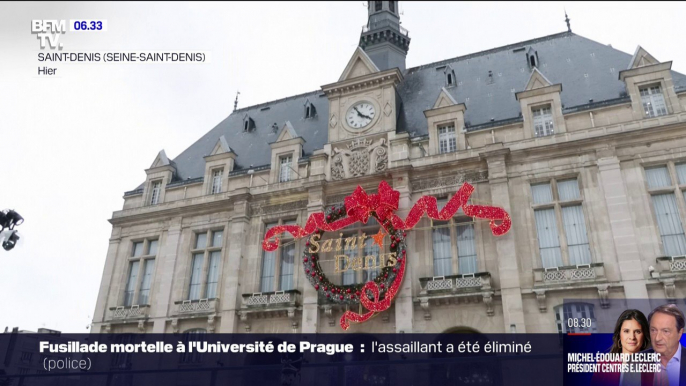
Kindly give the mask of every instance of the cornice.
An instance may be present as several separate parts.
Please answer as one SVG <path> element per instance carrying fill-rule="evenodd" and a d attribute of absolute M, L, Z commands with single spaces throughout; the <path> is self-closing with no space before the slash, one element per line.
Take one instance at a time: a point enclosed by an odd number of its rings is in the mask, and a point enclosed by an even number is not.
<path fill-rule="evenodd" d="M 515 93 L 516 100 L 519 100 L 536 96 L 542 95 L 562 92 L 562 84 L 555 84 L 548 86 L 519 92 Z"/>
<path fill-rule="evenodd" d="M 626 78 L 635 76 L 648 74 L 666 70 L 671 70 L 672 61 L 668 61 L 651 65 L 639 67 L 633 69 L 623 70 L 619 72 L 619 80 L 624 81 Z"/>
<path fill-rule="evenodd" d="M 404 78 L 401 72 L 396 68 L 392 69 L 370 74 L 355 78 L 329 84 L 321 86 L 322 90 L 328 95 L 340 91 L 348 91 L 351 87 L 354 92 L 356 88 L 366 88 L 392 82 L 395 84 L 402 82 Z"/>

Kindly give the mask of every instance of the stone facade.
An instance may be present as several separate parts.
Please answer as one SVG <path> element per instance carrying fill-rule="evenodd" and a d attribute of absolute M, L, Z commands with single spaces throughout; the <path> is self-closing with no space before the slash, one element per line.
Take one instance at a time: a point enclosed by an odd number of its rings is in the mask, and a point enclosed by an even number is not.
<path fill-rule="evenodd" d="M 465 181 L 476 186 L 471 201 L 506 208 L 513 220 L 511 232 L 501 237 L 492 236 L 487 221 L 474 222 L 476 269 L 466 275 L 453 268 L 451 275 L 435 276 L 432 221 L 425 217 L 408 235 L 408 269 L 402 287 L 391 308 L 367 323 L 352 326 L 349 331 L 370 333 L 415 332 L 439 333 L 458 327 L 487 332 L 558 332 L 555 310 L 566 299 L 592 299 L 604 306 L 619 298 L 684 298 L 686 294 L 686 265 L 680 257 L 659 258 L 666 255 L 658 224 L 645 169 L 666 165 L 673 185 L 656 193 L 674 193 L 681 223 L 686 225 L 686 184 L 676 167 L 686 161 L 686 93 L 677 93 L 663 63 L 643 63 L 624 76 L 629 96 L 620 102 L 570 112 L 563 109 L 559 98 L 564 86 L 532 82 L 517 97 L 523 109 L 522 119 L 479 130 L 465 130 L 464 106 L 441 94 L 434 107 L 426 106 L 428 136 L 411 137 L 406 132 L 396 132 L 397 84 L 404 77 L 399 71 L 374 68 L 362 50 L 358 48 L 340 81 L 322 87 L 332 107 L 326 120 L 330 142 L 304 158 L 297 124 L 272 144 L 271 167 L 234 170 L 238 157 L 223 145 L 205 161 L 224 167 L 221 191 L 211 195 L 209 167 L 204 177 L 171 183 L 174 162 L 155 160 L 143 189 L 126 193 L 124 207 L 110 218 L 113 228 L 93 322 L 92 332 L 182 332 L 194 329 L 230 333 L 342 332 L 337 322 L 345 309 L 322 299 L 304 276 L 301 257 L 305 241 L 296 241 L 292 290 L 260 292 L 265 260 L 261 246 L 266 224 L 293 220 L 303 226 L 310 213 L 322 211 L 325 205 L 341 201 L 359 185 L 371 192 L 384 180 L 400 193 L 399 216 L 404 217 L 419 197 L 430 194 L 440 199 L 454 194 Z M 591 258 L 589 264 L 574 264 L 564 227 L 558 214 L 561 264 L 553 269 L 543 266 L 531 186 L 540 183 L 576 179 Z M 199 233 L 211 238 L 219 230 L 223 236 L 214 249 L 220 251 L 216 291 L 214 297 L 188 300 Z M 134 242 L 158 240 L 147 304 L 125 304 L 125 291 L 140 294 L 142 280 L 129 284 Z M 659 79 L 668 104 L 667 114 L 646 119 L 636 85 Z M 380 117 L 359 134 L 345 125 L 343 115 L 357 100 L 374 100 Z M 546 136 L 535 137 L 530 106 L 551 103 L 554 126 L 563 129 Z M 442 153 L 436 135 L 443 122 L 455 125 L 455 150 Z M 283 151 L 294 152 L 288 181 L 279 182 L 280 155 Z M 164 191 L 156 205 L 150 205 L 151 178 L 162 178 Z M 201 273 L 203 289 L 208 286 L 208 262 Z M 452 266 L 458 268 L 458 254 L 453 251 Z M 213 253 L 206 247 L 205 261 Z M 565 203 L 554 206 L 559 212 Z"/>

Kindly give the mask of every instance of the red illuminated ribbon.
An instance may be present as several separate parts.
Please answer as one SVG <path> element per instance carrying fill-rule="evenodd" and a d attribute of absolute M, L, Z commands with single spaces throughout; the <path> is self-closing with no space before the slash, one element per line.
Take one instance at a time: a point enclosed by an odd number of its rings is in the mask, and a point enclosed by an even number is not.
<path fill-rule="evenodd" d="M 304 228 L 297 225 L 288 225 L 276 226 L 268 230 L 262 243 L 265 251 L 273 251 L 277 249 L 279 244 L 278 236 L 274 241 L 269 241 L 272 237 L 287 232 L 297 238 L 301 238 L 310 235 L 318 230 L 333 232 L 351 225 L 358 221 L 365 223 L 371 212 L 375 211 L 383 226 L 387 228 L 385 220 L 390 219 L 391 223 L 395 229 L 406 230 L 413 228 L 425 213 L 431 218 L 437 220 L 449 220 L 461 206 L 466 216 L 489 219 L 492 232 L 495 236 L 501 236 L 509 231 L 511 224 L 511 218 L 505 210 L 497 207 L 466 204 L 475 188 L 471 184 L 465 182 L 455 195 L 451 198 L 442 210 L 438 211 L 435 196 L 422 196 L 413 207 L 404 221 L 394 213 L 398 206 L 399 193 L 391 188 L 386 181 L 382 181 L 379 186 L 379 194 L 367 195 L 359 185 L 353 194 L 345 198 L 348 217 L 330 223 L 326 222 L 324 213 L 320 212 L 311 214 L 308 219 Z M 500 225 L 495 223 L 501 221 Z"/>

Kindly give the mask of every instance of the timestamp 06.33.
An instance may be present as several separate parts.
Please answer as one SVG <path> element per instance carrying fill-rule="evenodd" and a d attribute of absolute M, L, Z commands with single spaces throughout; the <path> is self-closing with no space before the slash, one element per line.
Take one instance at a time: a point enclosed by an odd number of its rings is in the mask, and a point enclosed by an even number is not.
<path fill-rule="evenodd" d="M 70 20 L 69 27 L 70 25 L 70 31 L 107 31 L 107 20 Z"/>

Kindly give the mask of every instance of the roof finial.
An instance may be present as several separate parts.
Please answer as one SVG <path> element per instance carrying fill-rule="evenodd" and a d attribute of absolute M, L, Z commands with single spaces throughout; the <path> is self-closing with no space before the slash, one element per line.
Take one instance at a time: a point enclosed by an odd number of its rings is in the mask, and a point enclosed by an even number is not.
<path fill-rule="evenodd" d="M 568 32 L 572 32 L 570 24 L 570 20 L 567 15 L 566 10 L 565 8 L 565 20 L 568 28 Z"/>
<path fill-rule="evenodd" d="M 234 103 L 234 107 L 233 111 L 235 112 L 237 108 L 238 100 L 238 95 L 240 95 L 240 93 L 238 90 L 236 96 Z"/>

